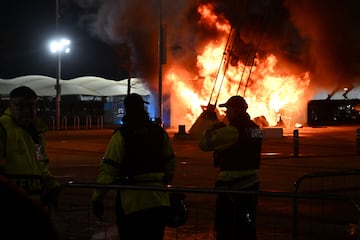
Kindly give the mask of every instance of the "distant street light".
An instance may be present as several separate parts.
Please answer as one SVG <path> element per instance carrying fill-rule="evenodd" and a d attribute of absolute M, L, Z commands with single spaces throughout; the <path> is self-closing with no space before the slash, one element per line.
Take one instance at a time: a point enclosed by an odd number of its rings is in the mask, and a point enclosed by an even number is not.
<path fill-rule="evenodd" d="M 57 130 L 60 130 L 60 121 L 61 121 L 60 117 L 60 113 L 61 93 L 61 88 L 60 84 L 61 74 L 61 57 L 62 53 L 69 53 L 70 51 L 70 40 L 66 39 L 67 38 L 64 38 L 56 40 L 50 42 L 50 51 L 57 54 L 57 68 L 56 83 L 55 87 L 56 91 L 56 109 L 57 117 L 56 122 L 57 126 Z"/>

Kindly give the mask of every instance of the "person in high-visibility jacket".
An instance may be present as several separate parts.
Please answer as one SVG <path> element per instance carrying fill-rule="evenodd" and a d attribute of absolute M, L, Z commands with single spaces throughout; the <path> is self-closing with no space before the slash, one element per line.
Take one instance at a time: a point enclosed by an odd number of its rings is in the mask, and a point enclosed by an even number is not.
<path fill-rule="evenodd" d="M 199 141 L 199 147 L 204 151 L 214 151 L 214 166 L 220 168 L 215 187 L 219 189 L 226 190 L 259 191 L 259 171 L 261 155 L 262 139 L 262 130 L 251 120 L 249 115 L 246 111 L 248 107 L 247 102 L 240 96 L 231 96 L 226 103 L 218 105 L 221 107 L 226 107 L 226 116 L 228 124 L 221 122 L 216 123 L 212 126 L 205 130 Z M 256 211 L 258 198 L 256 194 L 241 194 L 219 193 L 216 202 L 215 222 L 216 240 L 223 240 L 244 239 L 251 240 L 256 240 Z"/>
<path fill-rule="evenodd" d="M 59 182 L 54 177 L 49 170 L 48 166 L 49 162 L 46 152 L 45 132 L 47 128 L 37 115 L 38 96 L 30 87 L 23 86 L 13 89 L 10 93 L 9 106 L 0 118 L 0 174 L 25 191 L 34 199 L 48 206 L 55 204 L 61 189 Z"/>
<path fill-rule="evenodd" d="M 157 123 L 151 121 L 145 108 L 145 102 L 140 95 L 133 93 L 125 96 L 124 103 L 126 114 L 123 118 L 123 125 L 114 131 L 101 162 L 97 183 L 102 184 L 120 184 L 154 186 L 163 186 L 170 183 L 173 179 L 175 168 L 175 156 L 170 138 L 165 130 Z M 164 236 L 164 232 L 168 216 L 169 196 L 168 192 L 163 191 L 122 189 L 117 192 L 115 212 L 117 220 L 119 239 L 125 240 L 134 239 L 143 239 L 162 240 Z M 105 196 L 106 190 L 98 188 L 93 194 L 92 198 L 94 215 L 100 219 L 102 219 L 104 212 L 103 200 Z"/>

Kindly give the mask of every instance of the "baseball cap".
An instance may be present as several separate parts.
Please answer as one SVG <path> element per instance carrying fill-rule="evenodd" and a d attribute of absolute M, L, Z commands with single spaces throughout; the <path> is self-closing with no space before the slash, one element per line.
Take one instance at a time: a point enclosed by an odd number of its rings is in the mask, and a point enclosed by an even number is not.
<path fill-rule="evenodd" d="M 143 100 L 142 96 L 138 94 L 134 93 L 130 93 L 132 94 L 129 94 L 125 97 L 124 102 L 125 110 L 127 111 L 131 110 L 130 111 L 144 110 L 144 104 L 149 104 L 149 102 Z"/>
<path fill-rule="evenodd" d="M 218 106 L 221 107 L 229 107 L 238 108 L 242 110 L 246 111 L 248 107 L 248 105 L 244 98 L 238 95 L 237 95 L 229 98 L 226 103 L 219 104 Z"/>

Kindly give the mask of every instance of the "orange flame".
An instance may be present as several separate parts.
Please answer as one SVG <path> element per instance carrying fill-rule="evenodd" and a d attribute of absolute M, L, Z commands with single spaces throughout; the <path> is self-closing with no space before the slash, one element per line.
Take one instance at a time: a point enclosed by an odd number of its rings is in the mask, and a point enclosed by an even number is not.
<path fill-rule="evenodd" d="M 302 100 L 304 93 L 310 82 L 310 76 L 308 72 L 297 75 L 281 72 L 277 72 L 276 68 L 278 61 L 275 55 L 270 54 L 263 60 L 256 58 L 254 62 L 254 66 L 247 66 L 239 60 L 235 66 L 233 63 L 228 65 L 226 71 L 220 67 L 228 35 L 230 31 L 230 24 L 221 17 L 216 16 L 213 12 L 212 5 L 206 4 L 199 7 L 199 12 L 202 16 L 199 23 L 216 26 L 216 29 L 223 35 L 218 39 L 212 40 L 206 44 L 197 58 L 198 75 L 194 78 L 190 79 L 185 70 L 180 67 L 174 67 L 167 72 L 165 79 L 170 82 L 172 87 L 171 126 L 184 125 L 190 128 L 202 112 L 201 106 L 205 106 L 225 102 L 231 95 L 241 95 L 247 100 L 249 107 L 248 112 L 252 118 L 264 115 L 270 126 L 275 126 L 280 118 L 284 121 L 287 126 L 292 127 L 296 124 L 294 116 L 298 114 L 297 109 Z M 219 113 L 224 114 L 221 108 Z"/>
<path fill-rule="evenodd" d="M 224 16 L 218 16 L 214 14 L 214 7 L 212 4 L 208 3 L 209 4 L 203 4 L 198 7 L 198 12 L 200 13 L 201 17 L 199 21 L 199 25 L 200 24 L 211 26 L 215 26 L 219 31 L 222 31 L 229 32 L 231 27 L 229 23 L 225 18 Z"/>

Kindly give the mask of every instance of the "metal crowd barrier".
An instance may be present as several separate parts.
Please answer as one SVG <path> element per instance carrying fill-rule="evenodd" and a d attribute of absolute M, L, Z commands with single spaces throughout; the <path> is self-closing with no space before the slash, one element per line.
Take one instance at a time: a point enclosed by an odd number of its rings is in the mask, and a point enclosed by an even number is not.
<path fill-rule="evenodd" d="M 67 116 L 62 116 L 61 119 L 61 129 L 64 130 L 68 130 L 69 122 L 71 120 L 73 124 L 73 130 L 80 130 L 81 128 L 88 129 L 92 129 L 93 126 L 92 119 L 96 117 L 96 122 L 98 130 L 99 129 L 103 129 L 104 127 L 104 119 L 103 115 L 93 116 L 89 114 L 83 119 L 84 123 L 83 127 L 81 124 L 81 120 L 79 115 L 72 116 L 71 118 Z M 56 130 L 56 126 L 55 128 L 56 123 L 55 119 L 52 115 L 48 120 L 48 128 L 52 130 Z"/>
<path fill-rule="evenodd" d="M 166 187 L 132 186 L 128 185 L 102 185 L 90 183 L 67 182 L 59 200 L 58 207 L 54 212 L 53 217 L 59 232 L 61 240 L 69 239 L 86 240 L 104 239 L 108 240 L 117 239 L 117 232 L 114 209 L 114 203 L 115 191 L 123 189 L 169 191 L 186 193 L 186 201 L 189 211 L 189 218 L 186 224 L 178 228 L 166 228 L 164 240 L 184 239 L 209 240 L 215 239 L 215 233 L 213 228 L 216 194 L 221 193 L 226 193 L 246 195 L 251 194 L 257 194 L 259 198 L 257 217 L 257 230 L 258 240 L 280 240 L 299 239 L 303 240 L 334 239 L 349 239 L 347 231 L 350 224 L 359 225 L 360 209 L 357 202 L 346 196 L 342 195 L 292 192 L 240 191 L 234 191 L 200 188 L 170 186 Z M 109 191 L 105 200 L 105 212 L 104 221 L 99 221 L 92 215 L 91 200 L 92 191 L 97 188 L 103 188 Z M 297 200 L 297 215 L 294 214 L 293 199 Z M 294 229 L 293 221 L 297 223 L 298 228 Z M 341 205 L 341 211 L 334 210 Z"/>
<path fill-rule="evenodd" d="M 349 169 L 351 170 L 333 171 L 329 171 L 310 173 L 302 176 L 295 181 L 294 186 L 294 193 L 305 193 L 309 194 L 313 193 L 322 194 L 324 193 L 329 194 L 346 197 L 347 198 L 354 202 L 355 209 L 352 211 L 359 211 L 357 203 L 360 203 L 360 169 Z M 294 215 L 293 220 L 293 238 L 291 239 L 297 240 L 297 233 L 299 229 L 299 212 L 302 210 L 299 206 L 299 200 L 296 198 L 294 198 L 293 203 L 293 211 Z M 336 205 L 332 211 L 337 211 L 341 214 L 346 214 L 346 209 L 340 204 Z M 314 202 L 311 206 L 313 211 L 318 211 L 318 212 L 323 210 L 321 202 L 317 202 L 317 207 Z M 360 226 L 360 220 L 359 215 L 353 222 L 358 226 Z M 360 236 L 356 236 L 356 239 L 360 239 Z M 338 221 L 342 221 L 339 218 Z M 324 215 L 327 213 L 323 213 Z"/>

